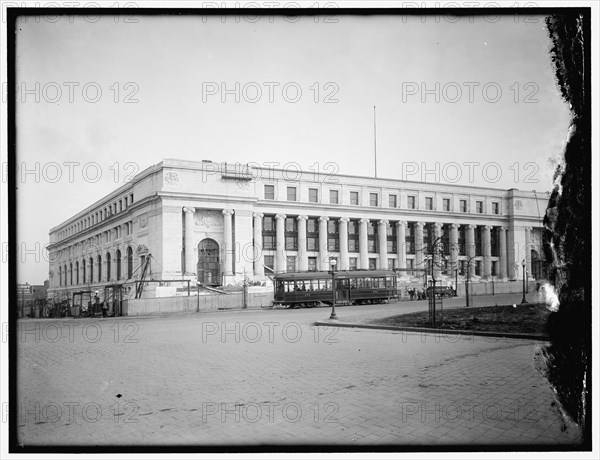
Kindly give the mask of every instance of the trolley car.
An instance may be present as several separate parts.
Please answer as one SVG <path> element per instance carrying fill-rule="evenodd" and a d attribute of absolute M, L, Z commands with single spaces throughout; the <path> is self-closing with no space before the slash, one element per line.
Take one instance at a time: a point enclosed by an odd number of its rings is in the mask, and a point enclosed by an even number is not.
<path fill-rule="evenodd" d="M 393 271 L 381 270 L 355 270 L 351 271 L 339 271 L 335 273 L 336 304 L 357 304 L 380 303 L 397 298 L 396 275 Z M 309 306 L 317 306 L 323 303 L 329 305 L 333 302 L 332 283 L 332 275 L 328 272 L 295 272 L 276 275 L 274 279 L 274 303 L 292 307 Z"/>

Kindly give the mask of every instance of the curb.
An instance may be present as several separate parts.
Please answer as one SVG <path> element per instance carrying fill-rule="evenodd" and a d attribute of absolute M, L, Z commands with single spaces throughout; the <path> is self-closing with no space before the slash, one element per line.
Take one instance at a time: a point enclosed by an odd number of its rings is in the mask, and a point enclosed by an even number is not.
<path fill-rule="evenodd" d="M 372 325 L 353 323 L 342 323 L 335 321 L 318 321 L 312 324 L 318 326 L 332 326 L 348 328 L 358 328 L 376 330 L 405 331 L 406 332 L 438 334 L 475 336 L 494 337 L 532 340 L 543 341 L 549 341 L 549 336 L 543 334 L 527 333 L 514 333 L 492 332 L 465 330 L 433 328 L 408 327 L 400 326 L 388 326 Z"/>

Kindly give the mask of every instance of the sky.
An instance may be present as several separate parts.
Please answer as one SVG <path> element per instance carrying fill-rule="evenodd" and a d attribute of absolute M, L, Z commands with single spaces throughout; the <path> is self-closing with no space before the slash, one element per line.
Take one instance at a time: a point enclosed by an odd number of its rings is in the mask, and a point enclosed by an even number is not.
<path fill-rule="evenodd" d="M 379 177 L 525 190 L 551 191 L 552 175 L 563 150 L 570 119 L 569 108 L 559 95 L 549 52 L 550 44 L 543 18 L 510 15 L 501 17 L 367 16 L 302 17 L 298 18 L 216 16 L 66 17 L 19 21 L 17 35 L 17 166 L 19 170 L 17 198 L 17 230 L 20 249 L 17 281 L 40 285 L 48 276 L 48 264 L 43 248 L 48 242 L 48 231 L 132 178 L 133 174 L 167 158 L 266 164 L 295 162 L 304 170 L 331 168 L 331 162 L 339 174 L 374 176 L 374 105 L 376 109 L 377 172 Z"/>

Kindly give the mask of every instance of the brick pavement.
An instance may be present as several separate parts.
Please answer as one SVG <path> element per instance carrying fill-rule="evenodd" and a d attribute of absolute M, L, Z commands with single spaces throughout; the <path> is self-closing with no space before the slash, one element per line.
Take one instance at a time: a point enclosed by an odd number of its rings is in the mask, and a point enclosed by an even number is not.
<path fill-rule="evenodd" d="M 196 315 L 143 319 L 26 320 L 19 322 L 18 355 L 18 437 L 24 445 L 71 444 L 133 445 L 138 444 L 254 445 L 264 443 L 371 445 L 466 445 L 515 444 L 555 445 L 575 443 L 579 438 L 578 428 L 565 425 L 555 404 L 551 388 L 533 366 L 534 341 L 480 337 L 463 338 L 384 331 L 315 328 L 308 325 L 326 314 L 326 310 L 316 310 Z M 221 335 L 225 326 L 231 333 Z"/>

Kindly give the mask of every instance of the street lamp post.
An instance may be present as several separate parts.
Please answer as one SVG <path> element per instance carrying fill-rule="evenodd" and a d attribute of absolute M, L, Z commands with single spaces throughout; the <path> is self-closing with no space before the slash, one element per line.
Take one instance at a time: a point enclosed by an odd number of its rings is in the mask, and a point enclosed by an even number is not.
<path fill-rule="evenodd" d="M 526 268 L 526 263 L 525 258 L 522 262 L 523 272 L 523 297 L 521 303 L 522 304 L 523 304 L 527 303 L 526 298 L 526 275 L 527 277 Z"/>
<path fill-rule="evenodd" d="M 336 299 L 335 278 L 335 274 L 336 270 L 337 260 L 332 258 L 331 260 L 330 258 L 330 270 L 329 272 L 332 276 L 332 309 L 330 317 L 331 320 L 337 320 L 337 317 L 335 309 Z"/>

